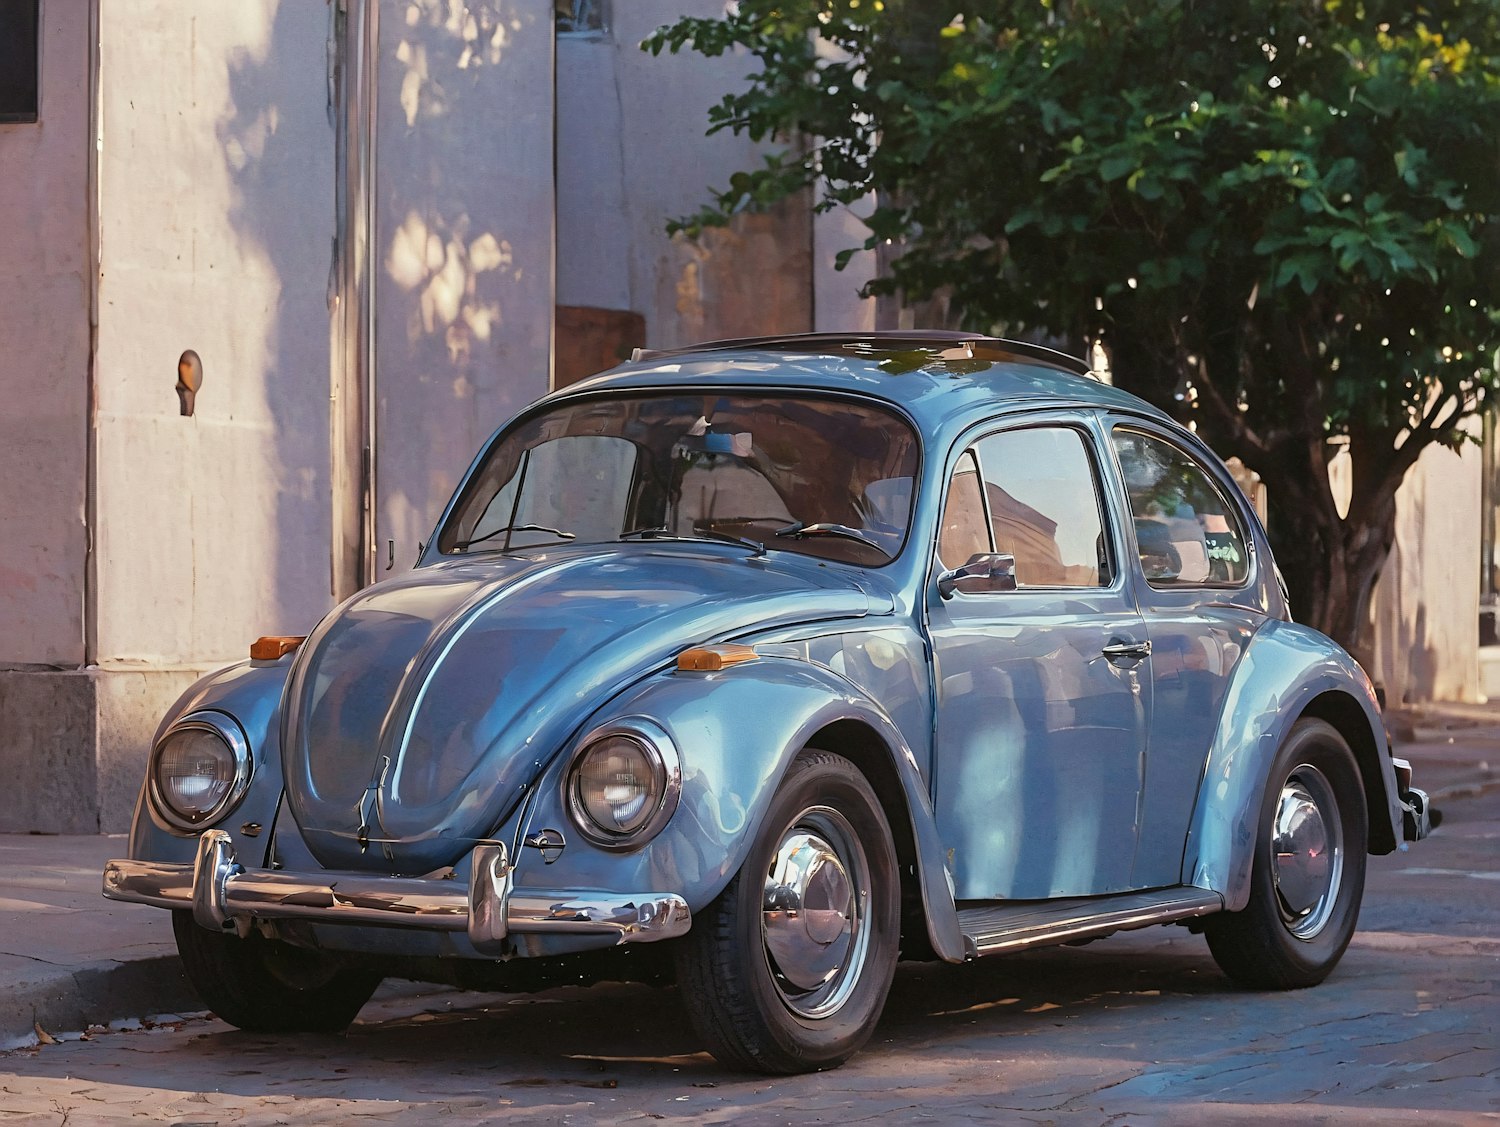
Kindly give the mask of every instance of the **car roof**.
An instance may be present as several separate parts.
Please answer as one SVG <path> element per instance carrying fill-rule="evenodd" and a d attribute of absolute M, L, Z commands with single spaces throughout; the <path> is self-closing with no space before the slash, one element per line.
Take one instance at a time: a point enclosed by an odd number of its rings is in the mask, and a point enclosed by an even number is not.
<path fill-rule="evenodd" d="M 925 430 L 970 413 L 990 412 L 1002 404 L 1112 407 L 1167 420 L 1167 416 L 1137 397 L 1108 384 L 1083 361 L 1040 345 L 977 334 L 929 330 L 923 331 L 802 334 L 715 341 L 672 349 L 637 349 L 629 362 L 555 392 L 551 399 L 587 392 L 717 384 L 854 392 L 884 399 L 904 407 Z"/>

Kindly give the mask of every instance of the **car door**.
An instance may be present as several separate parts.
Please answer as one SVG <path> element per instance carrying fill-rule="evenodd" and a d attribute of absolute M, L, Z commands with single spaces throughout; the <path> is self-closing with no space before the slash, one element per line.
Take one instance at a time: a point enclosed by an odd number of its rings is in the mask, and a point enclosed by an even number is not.
<path fill-rule="evenodd" d="M 1131 533 L 1140 563 L 1136 600 L 1143 613 L 1151 646 L 1152 711 L 1141 828 L 1132 881 L 1143 888 L 1181 883 L 1184 845 L 1231 675 L 1265 614 L 1249 523 L 1231 478 L 1164 428 L 1133 420 L 1114 420 L 1109 433 L 1131 511 Z"/>
<path fill-rule="evenodd" d="M 959 900 L 1028 899 L 1108 893 L 1131 888 L 1150 708 L 1149 647 L 1132 586 L 1120 572 L 1122 543 L 1100 482 L 1100 437 L 1082 413 L 1042 422 L 998 427 L 963 444 L 949 470 L 928 611 L 938 712 L 935 735 L 934 801 Z M 1015 589 L 939 592 L 936 576 L 980 552 L 1014 555 Z"/>

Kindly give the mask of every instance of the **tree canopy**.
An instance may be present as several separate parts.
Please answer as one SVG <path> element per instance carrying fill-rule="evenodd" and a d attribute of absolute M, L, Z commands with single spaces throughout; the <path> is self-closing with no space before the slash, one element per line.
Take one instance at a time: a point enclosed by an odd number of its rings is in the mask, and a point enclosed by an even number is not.
<path fill-rule="evenodd" d="M 1272 532 L 1299 616 L 1352 646 L 1367 613 L 1366 600 L 1394 539 L 1395 488 L 1425 447 L 1462 442 L 1461 424 L 1500 380 L 1500 0 L 739 0 L 722 19 L 683 19 L 648 38 L 647 50 L 745 51 L 757 68 L 708 112 L 710 127 L 782 144 L 759 167 L 738 173 L 680 226 L 691 231 L 817 185 L 825 208 L 874 199 L 865 248 L 890 247 L 890 269 L 869 288 L 915 300 L 942 293 L 962 328 L 1062 340 L 1079 352 L 1102 340 L 1119 383 L 1192 422 L 1221 453 L 1238 455 L 1262 475 L 1271 494 Z M 1353 456 L 1352 500 L 1341 518 L 1326 471 L 1340 438 Z"/>

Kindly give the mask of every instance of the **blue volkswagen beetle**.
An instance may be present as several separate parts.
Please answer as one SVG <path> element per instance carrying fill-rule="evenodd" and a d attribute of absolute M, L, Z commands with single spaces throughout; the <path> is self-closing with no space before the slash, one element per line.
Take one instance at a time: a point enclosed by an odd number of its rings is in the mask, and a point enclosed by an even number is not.
<path fill-rule="evenodd" d="M 207 1004 L 228 1022 L 252 1030 L 342 1029 L 386 974 L 499 990 L 590 976 L 673 974 L 698 1035 L 724 1064 L 775 1073 L 834 1067 L 866 1043 L 900 957 L 958 961 L 1166 923 L 1200 930 L 1228 976 L 1252 988 L 1308 987 L 1333 970 L 1356 927 L 1367 857 L 1426 833 L 1426 800 L 1388 748 L 1369 679 L 1338 645 L 1291 620 L 1263 530 L 1223 466 L 1193 435 L 1068 357 L 1028 344 L 953 333 L 765 338 L 654 352 L 542 400 L 502 428 L 475 459 L 412 573 L 359 591 L 302 638 L 261 638 L 247 661 L 203 678 L 174 706 L 156 736 L 126 858 L 106 867 L 106 896 L 169 908 L 185 968 Z"/>

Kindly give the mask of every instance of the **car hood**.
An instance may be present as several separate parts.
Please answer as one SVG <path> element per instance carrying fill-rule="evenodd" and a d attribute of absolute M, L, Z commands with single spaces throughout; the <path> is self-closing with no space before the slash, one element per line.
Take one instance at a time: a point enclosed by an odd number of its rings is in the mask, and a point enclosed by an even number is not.
<path fill-rule="evenodd" d="M 282 750 L 288 801 L 308 846 L 325 866 L 421 874 L 450 865 L 507 818 L 540 770 L 599 704 L 689 646 L 726 639 L 747 630 L 869 614 L 871 597 L 845 572 L 787 552 L 752 558 L 735 549 L 678 543 L 579 548 L 528 555 L 491 555 L 430 565 L 360 592 L 330 613 L 301 647 L 287 690 Z"/>

